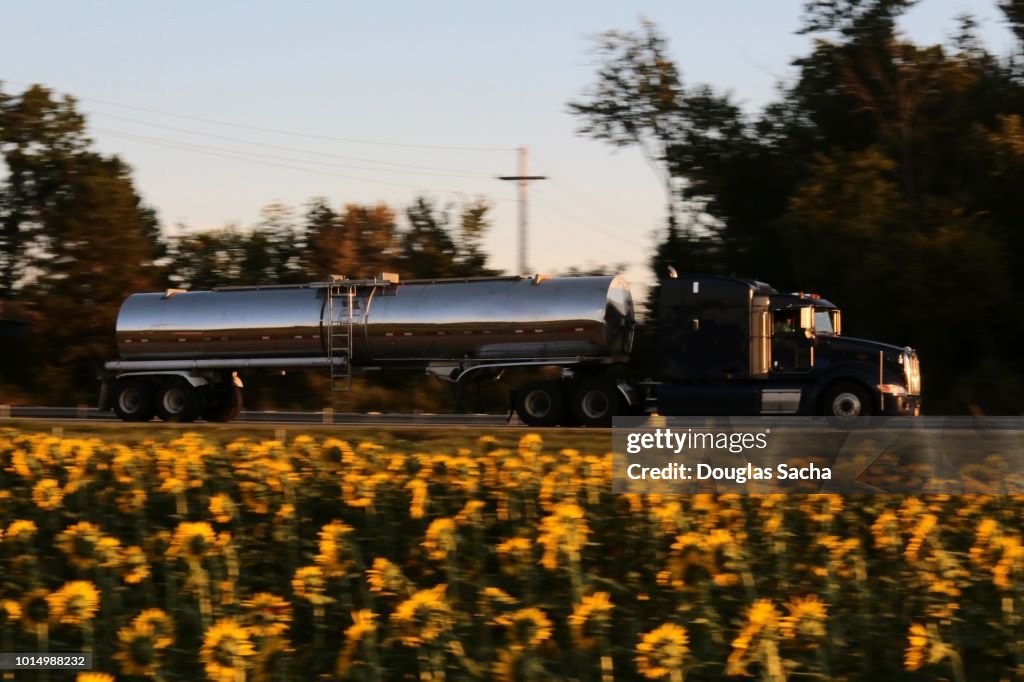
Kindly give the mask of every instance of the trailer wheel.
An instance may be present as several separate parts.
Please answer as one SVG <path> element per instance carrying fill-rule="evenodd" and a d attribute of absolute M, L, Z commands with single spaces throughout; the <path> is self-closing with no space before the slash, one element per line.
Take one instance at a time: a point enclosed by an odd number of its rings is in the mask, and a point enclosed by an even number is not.
<path fill-rule="evenodd" d="M 539 381 L 528 384 L 517 392 L 515 401 L 516 413 L 523 422 L 530 426 L 548 427 L 558 424 L 563 414 L 563 393 L 560 384 L 554 381 Z"/>
<path fill-rule="evenodd" d="M 858 384 L 851 382 L 840 382 L 828 388 L 822 399 L 822 410 L 825 415 L 839 422 L 849 423 L 859 418 L 871 416 L 873 411 L 871 399 L 866 390 Z"/>
<path fill-rule="evenodd" d="M 572 405 L 573 412 L 579 425 L 589 427 L 611 427 L 613 418 L 618 412 L 620 404 L 620 395 L 616 386 L 611 382 L 599 379 L 584 382 L 578 387 L 573 396 Z"/>
<path fill-rule="evenodd" d="M 209 394 L 207 403 L 202 412 L 202 418 L 210 422 L 229 422 L 236 418 L 240 412 L 243 405 L 241 388 L 233 384 L 222 387 L 215 387 Z"/>
<path fill-rule="evenodd" d="M 129 422 L 143 422 L 151 420 L 154 415 L 153 392 L 151 387 L 146 381 L 135 378 L 124 378 L 115 382 L 114 389 L 113 409 L 115 413 L 121 420 Z"/>
<path fill-rule="evenodd" d="M 172 422 L 192 422 L 200 416 L 204 406 L 203 394 L 184 380 L 177 379 L 167 383 L 158 391 L 156 403 L 156 413 L 163 421 Z"/>

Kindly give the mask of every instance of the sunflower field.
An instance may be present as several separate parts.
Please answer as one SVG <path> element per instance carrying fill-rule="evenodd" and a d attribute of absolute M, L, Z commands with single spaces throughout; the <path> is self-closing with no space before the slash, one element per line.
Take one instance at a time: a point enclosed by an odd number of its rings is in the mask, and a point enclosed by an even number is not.
<path fill-rule="evenodd" d="M 93 652 L 94 672 L 0 672 L 0 679 L 101 681 L 210 680 L 217 682 L 296 680 L 540 681 L 687 680 L 1004 680 L 1024 678 L 1023 498 L 1003 496 L 864 496 L 612 495 L 610 454 L 546 448 L 540 435 L 514 433 L 479 438 L 474 444 L 419 452 L 356 439 L 302 436 L 283 441 L 240 439 L 222 444 L 193 433 L 133 442 L 0 430 L 0 652 Z"/>

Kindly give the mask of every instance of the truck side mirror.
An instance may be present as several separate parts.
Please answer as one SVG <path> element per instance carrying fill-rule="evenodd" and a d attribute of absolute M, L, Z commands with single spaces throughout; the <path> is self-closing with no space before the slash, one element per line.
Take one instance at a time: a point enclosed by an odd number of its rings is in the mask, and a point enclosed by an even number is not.
<path fill-rule="evenodd" d="M 809 307 L 800 307 L 800 328 L 807 331 L 813 331 L 814 327 L 814 315 L 813 308 Z"/>

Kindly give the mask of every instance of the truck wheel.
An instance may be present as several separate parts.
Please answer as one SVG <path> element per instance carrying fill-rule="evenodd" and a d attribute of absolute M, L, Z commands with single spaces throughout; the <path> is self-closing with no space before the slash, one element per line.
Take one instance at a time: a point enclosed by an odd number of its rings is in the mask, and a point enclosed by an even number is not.
<path fill-rule="evenodd" d="M 175 380 L 166 384 L 158 391 L 156 403 L 156 413 L 163 421 L 172 422 L 191 422 L 198 418 L 203 408 L 203 397 L 200 391 L 183 380 Z"/>
<path fill-rule="evenodd" d="M 620 395 L 617 388 L 613 383 L 603 380 L 592 380 L 585 382 L 578 387 L 573 396 L 572 407 L 577 423 L 582 426 L 593 427 L 611 427 L 613 418 L 618 412 L 620 401 Z"/>
<path fill-rule="evenodd" d="M 842 382 L 834 385 L 825 392 L 822 401 L 822 408 L 825 415 L 841 422 L 850 422 L 858 418 L 872 416 L 873 407 L 870 397 L 865 389 L 858 384 L 850 382 Z"/>
<path fill-rule="evenodd" d="M 129 422 L 145 422 L 151 420 L 154 415 L 153 392 L 151 387 L 146 381 L 135 378 L 125 378 L 117 381 L 114 386 L 114 393 L 113 408 L 115 413 L 121 420 Z"/>
<path fill-rule="evenodd" d="M 211 391 L 208 397 L 207 403 L 202 412 L 202 419 L 211 422 L 229 422 L 236 418 L 242 409 L 242 392 L 240 388 L 232 383 L 224 387 L 218 387 Z"/>
<path fill-rule="evenodd" d="M 539 381 L 528 384 L 518 391 L 516 397 L 516 412 L 520 419 L 527 425 L 544 427 L 557 425 L 563 413 L 563 392 L 559 383 L 552 381 Z"/>

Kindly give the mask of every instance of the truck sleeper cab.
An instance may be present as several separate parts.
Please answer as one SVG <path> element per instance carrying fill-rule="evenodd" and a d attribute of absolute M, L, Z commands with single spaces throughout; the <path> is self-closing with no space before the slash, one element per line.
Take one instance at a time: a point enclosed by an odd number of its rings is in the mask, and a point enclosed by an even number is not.
<path fill-rule="evenodd" d="M 725 277 L 690 277 L 664 280 L 662 287 L 658 337 L 659 382 L 651 387 L 657 411 L 664 415 L 825 415 L 846 419 L 874 415 L 918 415 L 920 411 L 920 370 L 916 351 L 873 341 L 842 336 L 841 312 L 834 304 L 813 294 L 782 294 L 763 282 Z"/>

